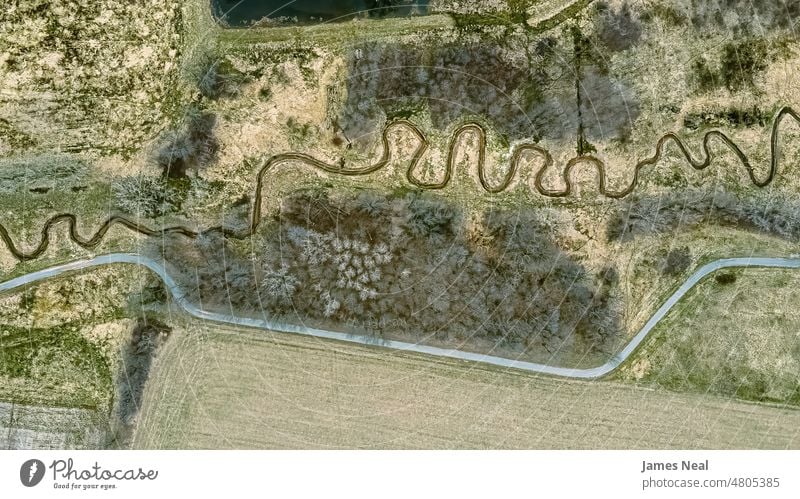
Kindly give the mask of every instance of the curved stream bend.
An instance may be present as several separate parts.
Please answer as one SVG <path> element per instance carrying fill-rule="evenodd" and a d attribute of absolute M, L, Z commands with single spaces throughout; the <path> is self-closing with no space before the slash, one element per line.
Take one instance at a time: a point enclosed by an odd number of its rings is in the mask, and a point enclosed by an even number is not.
<path fill-rule="evenodd" d="M 560 367 L 509 359 L 501 357 L 390 340 L 379 340 L 369 337 L 324 330 L 267 319 L 245 318 L 211 312 L 198 308 L 187 299 L 184 292 L 167 272 L 163 265 L 147 257 L 129 253 L 114 253 L 52 267 L 31 273 L 0 283 L 0 294 L 67 273 L 109 264 L 122 263 L 144 266 L 159 276 L 174 299 L 185 311 L 194 317 L 215 322 L 323 338 L 368 345 L 377 345 L 402 351 L 408 351 L 483 363 L 569 378 L 592 379 L 602 377 L 615 369 L 630 356 L 659 322 L 693 286 L 706 276 L 719 269 L 733 267 L 762 267 L 800 269 L 800 258 L 754 258 L 748 257 L 719 259 L 702 266 L 683 283 L 662 305 L 627 345 L 607 362 L 597 367 L 584 369 Z"/>
<path fill-rule="evenodd" d="M 412 132 L 419 142 L 406 171 L 406 180 L 419 189 L 428 190 L 444 189 L 450 182 L 455 168 L 456 151 L 463 135 L 470 133 L 478 136 L 478 176 L 482 188 L 489 193 L 498 194 L 507 190 L 511 185 L 522 159 L 527 155 L 539 156 L 544 161 L 534 176 L 534 189 L 541 195 L 553 198 L 567 197 L 573 192 L 572 171 L 583 163 L 592 166 L 597 174 L 597 190 L 600 195 L 613 199 L 623 198 L 634 191 L 640 180 L 641 170 L 656 164 L 662 157 L 667 143 L 674 143 L 688 164 L 697 171 L 708 168 L 714 158 L 710 145 L 712 140 L 719 141 L 738 158 L 755 187 L 764 187 L 770 184 L 777 173 L 780 156 L 778 144 L 780 125 L 787 116 L 800 124 L 800 115 L 789 106 L 784 106 L 775 115 L 770 132 L 770 158 L 768 170 L 762 178 L 758 177 L 754 168 L 740 147 L 722 131 L 712 130 L 704 134 L 702 144 L 703 156 L 699 159 L 694 157 L 682 139 L 673 132 L 666 133 L 657 142 L 652 156 L 634 164 L 632 183 L 620 190 L 610 190 L 607 185 L 606 164 L 598 157 L 591 155 L 579 155 L 569 160 L 559 173 L 563 189 L 550 189 L 544 186 L 544 176 L 554 168 L 554 161 L 549 151 L 533 143 L 518 144 L 514 149 L 508 170 L 499 184 L 491 185 L 486 170 L 486 132 L 478 122 L 467 122 L 454 131 L 450 140 L 444 178 L 439 182 L 427 182 L 419 179 L 416 173 L 419 164 L 429 146 L 429 142 L 420 128 L 408 120 L 395 120 L 385 126 L 381 135 L 382 155 L 373 165 L 351 167 L 343 160 L 332 165 L 305 153 L 285 153 L 272 156 L 263 163 L 257 175 L 249 226 L 241 231 L 222 226 L 209 229 L 237 239 L 247 238 L 256 232 L 262 217 L 262 198 L 264 178 L 279 166 L 288 163 L 302 163 L 328 173 L 354 177 L 368 175 L 384 168 L 392 161 L 389 134 L 393 128 L 403 127 Z M 70 239 L 84 249 L 94 249 L 112 226 L 119 224 L 135 232 L 149 236 L 177 233 L 195 239 L 199 232 L 183 226 L 167 227 L 159 230 L 150 228 L 123 216 L 114 216 L 105 221 L 94 235 L 87 239 L 80 236 L 76 227 L 77 221 L 75 215 L 64 213 L 55 215 L 46 222 L 42 230 L 40 242 L 33 250 L 26 252 L 16 246 L 6 228 L 0 222 L 0 237 L 15 258 L 21 261 L 32 260 L 41 255 L 49 246 L 49 232 L 53 225 L 65 221 L 69 224 Z"/>

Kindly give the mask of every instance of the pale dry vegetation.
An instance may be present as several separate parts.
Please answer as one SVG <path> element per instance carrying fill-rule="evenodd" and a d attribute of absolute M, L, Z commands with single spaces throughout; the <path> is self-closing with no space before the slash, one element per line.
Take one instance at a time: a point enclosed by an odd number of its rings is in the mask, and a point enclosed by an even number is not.
<path fill-rule="evenodd" d="M 25 149 L 40 148 L 48 151 L 58 148 L 64 151 L 90 151 L 105 154 L 132 154 L 169 122 L 177 107 L 173 97 L 179 84 L 179 61 L 182 2 L 165 3 L 155 0 L 132 2 L 61 0 L 50 2 L 28 0 L 8 2 L 0 12 L 0 118 L 17 142 L 14 151 L 4 135 L 0 140 L 0 155 L 21 152 Z"/>
<path fill-rule="evenodd" d="M 152 382 L 147 388 L 133 447 L 162 449 L 249 448 L 706 448 L 797 448 L 800 411 L 753 405 L 712 396 L 670 393 L 606 382 L 581 382 L 535 376 L 459 362 L 260 331 L 235 330 L 193 322 L 177 327 L 154 367 Z"/>

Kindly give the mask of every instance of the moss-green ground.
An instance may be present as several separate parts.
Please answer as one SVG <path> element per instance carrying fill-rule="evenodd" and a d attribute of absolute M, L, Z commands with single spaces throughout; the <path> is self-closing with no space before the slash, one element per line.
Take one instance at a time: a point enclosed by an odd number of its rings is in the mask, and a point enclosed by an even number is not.
<path fill-rule="evenodd" d="M 18 328 L 0 325 L 0 397 L 5 400 L 31 405 L 48 405 L 97 409 L 107 407 L 109 403 L 109 394 L 113 392 L 111 364 L 98 346 L 81 335 L 80 330 L 86 325 L 73 323 L 50 328 Z"/>
<path fill-rule="evenodd" d="M 114 266 L 86 274 L 61 277 L 0 298 L 0 399 L 19 404 L 92 409 L 108 416 L 114 403 L 116 379 L 119 373 L 121 348 L 130 335 L 132 321 L 126 317 L 135 315 L 143 300 L 148 301 L 146 287 L 150 285 L 149 276 L 138 267 Z"/>
<path fill-rule="evenodd" d="M 705 393 L 756 401 L 800 406 L 800 316 L 797 305 L 800 295 L 800 273 L 790 270 L 768 269 L 738 269 L 718 272 L 703 281 L 687 294 L 653 331 L 644 345 L 615 377 L 641 385 L 665 388 L 675 391 Z M 735 283 L 716 278 L 723 274 L 735 276 Z"/>

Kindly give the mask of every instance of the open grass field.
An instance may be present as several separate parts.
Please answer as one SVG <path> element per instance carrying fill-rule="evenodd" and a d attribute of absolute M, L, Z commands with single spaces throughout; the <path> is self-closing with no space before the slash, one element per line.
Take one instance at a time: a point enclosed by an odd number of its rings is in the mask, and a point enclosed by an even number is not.
<path fill-rule="evenodd" d="M 512 370 L 488 369 L 477 365 L 285 335 L 225 328 L 188 321 L 174 331 L 152 370 L 133 444 L 137 448 L 693 448 L 800 448 L 800 411 L 725 399 L 710 395 L 680 394 L 611 382 L 580 382 L 522 374 Z"/>
<path fill-rule="evenodd" d="M 673 390 L 715 394 L 753 400 L 800 405 L 800 315 L 796 306 L 800 297 L 800 276 L 797 272 L 775 269 L 742 269 L 719 273 L 701 283 L 668 314 L 636 356 L 617 376 L 622 379 L 637 380 L 641 384 L 668 388 Z"/>

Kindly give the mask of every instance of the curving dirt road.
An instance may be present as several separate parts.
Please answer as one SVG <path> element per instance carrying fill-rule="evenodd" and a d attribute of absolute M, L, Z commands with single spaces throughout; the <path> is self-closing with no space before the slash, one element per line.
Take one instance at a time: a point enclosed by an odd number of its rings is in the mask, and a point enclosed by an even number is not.
<path fill-rule="evenodd" d="M 186 299 L 185 294 L 168 273 L 163 265 L 147 257 L 129 253 L 115 253 L 52 267 L 31 273 L 0 283 L 0 293 L 11 291 L 67 273 L 104 265 L 121 263 L 141 265 L 158 275 L 174 299 L 186 312 L 194 317 L 215 322 L 342 341 L 367 345 L 375 345 L 402 351 L 408 351 L 525 370 L 531 372 L 572 378 L 589 379 L 599 378 L 613 371 L 632 354 L 658 323 L 693 286 L 705 277 L 721 268 L 744 267 L 800 268 L 800 258 L 755 258 L 751 257 L 720 259 L 702 266 L 683 283 L 662 305 L 627 345 L 607 362 L 597 367 L 584 369 L 569 368 L 540 364 L 494 356 L 390 340 L 378 340 L 374 338 L 312 328 L 269 319 L 246 318 L 210 312 L 197 307 Z"/>

